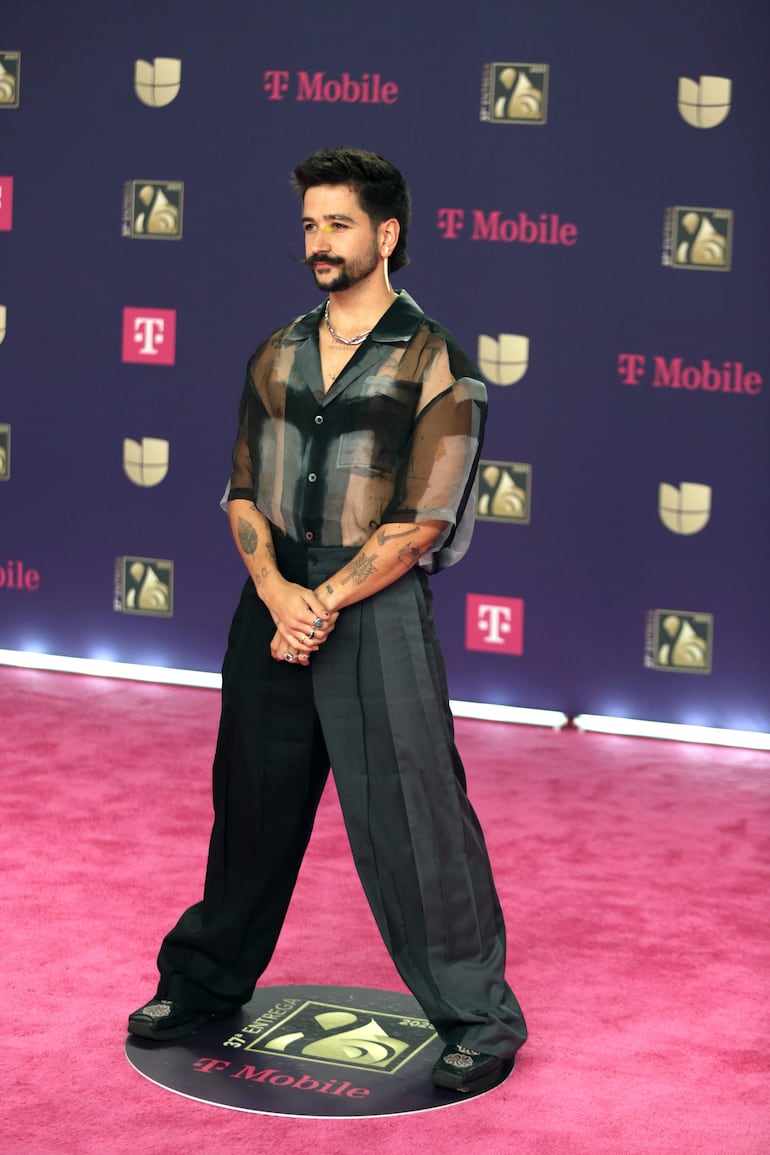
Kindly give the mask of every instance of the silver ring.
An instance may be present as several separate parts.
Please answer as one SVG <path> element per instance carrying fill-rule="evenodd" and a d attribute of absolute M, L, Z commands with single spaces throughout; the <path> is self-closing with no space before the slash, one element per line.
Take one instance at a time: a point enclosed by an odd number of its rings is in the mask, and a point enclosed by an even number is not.
<path fill-rule="evenodd" d="M 306 636 L 307 640 L 311 640 L 314 638 L 315 634 L 315 629 L 311 629 L 307 635 Z"/>
<path fill-rule="evenodd" d="M 313 629 L 319 629 L 323 627 L 324 623 L 322 619 L 317 617 L 313 620 L 312 625 Z"/>
<path fill-rule="evenodd" d="M 283 656 L 285 662 L 291 663 L 295 661 L 295 656 L 291 653 L 287 651 Z"/>

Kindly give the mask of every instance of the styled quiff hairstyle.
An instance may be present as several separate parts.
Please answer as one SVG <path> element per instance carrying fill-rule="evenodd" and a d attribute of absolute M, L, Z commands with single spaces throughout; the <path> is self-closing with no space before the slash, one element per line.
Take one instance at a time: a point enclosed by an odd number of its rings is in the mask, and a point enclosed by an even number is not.
<path fill-rule="evenodd" d="M 407 239 L 411 213 L 410 195 L 403 175 L 393 164 L 380 155 L 363 150 L 348 148 L 329 148 L 320 150 L 310 155 L 293 170 L 292 185 L 302 198 L 309 188 L 324 185 L 346 185 L 356 192 L 361 207 L 375 227 L 387 219 L 396 218 L 400 227 L 399 239 L 389 261 L 389 268 L 393 273 L 408 264 Z"/>

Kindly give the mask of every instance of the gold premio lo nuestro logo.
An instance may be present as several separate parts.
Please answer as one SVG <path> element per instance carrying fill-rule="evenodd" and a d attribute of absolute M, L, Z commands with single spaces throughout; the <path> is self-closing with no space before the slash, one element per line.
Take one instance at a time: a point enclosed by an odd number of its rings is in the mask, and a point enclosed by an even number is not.
<path fill-rule="evenodd" d="M 477 518 L 481 520 L 505 522 L 529 525 L 531 501 L 531 478 L 532 468 L 530 464 L 493 461 L 482 461 L 479 466 L 478 485 Z"/>
<path fill-rule="evenodd" d="M 144 180 L 128 181 L 124 189 L 124 208 L 123 235 L 135 238 L 168 239 L 180 239 L 182 235 L 183 211 L 183 182 L 175 182 Z"/>
<path fill-rule="evenodd" d="M 678 269 L 712 270 L 727 271 L 731 268 L 733 220 L 733 210 L 680 206 L 675 206 L 666 210 L 664 226 L 664 239 L 663 264 Z"/>
<path fill-rule="evenodd" d="M 731 80 L 725 77 L 711 76 L 701 76 L 698 81 L 680 76 L 678 83 L 678 109 L 685 122 L 693 127 L 704 129 L 716 127 L 724 121 L 730 112 L 731 102 Z"/>
<path fill-rule="evenodd" d="M 0 423 L 0 480 L 9 480 L 11 473 L 11 426 L 7 423 Z"/>
<path fill-rule="evenodd" d="M 393 1074 L 414 1058 L 422 1049 L 436 1039 L 435 1030 L 427 1020 L 410 1018 L 393 1013 L 339 1006 L 319 1001 L 289 999 L 259 1019 L 228 1041 L 226 1045 L 242 1046 L 244 1051 L 255 1052 L 275 1057 L 281 1055 L 351 1068 L 362 1068 Z M 254 1036 L 244 1047 L 245 1034 Z"/>
<path fill-rule="evenodd" d="M 155 108 L 167 106 L 175 99 L 181 89 L 181 71 L 182 63 L 180 59 L 159 57 L 151 62 L 139 59 L 135 60 L 134 73 L 134 90 L 138 99 L 147 106 Z"/>
<path fill-rule="evenodd" d="M 21 52 L 16 51 L 0 51 L 0 109 L 15 109 L 19 107 L 20 95 Z"/>
<path fill-rule="evenodd" d="M 4 305 L 0 305 L 0 346 L 5 339 L 7 330 L 7 307 Z"/>
<path fill-rule="evenodd" d="M 173 561 L 127 556 L 116 559 L 114 609 L 119 612 L 160 617 L 171 617 L 173 613 Z"/>
<path fill-rule="evenodd" d="M 709 614 L 664 610 L 652 610 L 648 618 L 647 640 L 645 664 L 649 669 L 706 674 L 711 673 L 713 636 L 713 615 Z"/>
<path fill-rule="evenodd" d="M 546 124 L 547 116 L 549 65 L 540 63 L 507 63 L 493 62 L 485 65 L 482 74 L 482 88 L 480 120 L 496 124 Z"/>

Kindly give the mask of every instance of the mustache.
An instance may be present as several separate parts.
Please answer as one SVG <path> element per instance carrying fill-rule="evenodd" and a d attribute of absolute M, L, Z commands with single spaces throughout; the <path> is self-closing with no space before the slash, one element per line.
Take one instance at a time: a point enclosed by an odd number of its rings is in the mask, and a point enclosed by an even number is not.
<path fill-rule="evenodd" d="M 311 268 L 317 264 L 321 264 L 335 266 L 339 266 L 345 263 L 343 258 L 337 257 L 330 255 L 323 255 L 315 254 L 302 259 L 299 263 Z"/>
<path fill-rule="evenodd" d="M 335 266 L 341 266 L 345 263 L 343 258 L 331 255 L 325 256 L 318 254 L 314 254 L 307 257 L 300 256 L 296 253 L 294 245 L 292 243 L 289 247 L 289 256 L 294 263 L 310 268 L 317 264 L 325 264 Z"/>

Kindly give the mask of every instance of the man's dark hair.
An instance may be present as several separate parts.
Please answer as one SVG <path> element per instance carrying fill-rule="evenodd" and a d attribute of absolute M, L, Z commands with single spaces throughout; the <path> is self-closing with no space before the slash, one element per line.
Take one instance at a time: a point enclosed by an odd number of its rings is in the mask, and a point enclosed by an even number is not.
<path fill-rule="evenodd" d="M 321 185 L 345 185 L 356 191 L 361 207 L 375 226 L 390 218 L 395 218 L 401 227 L 398 242 L 389 260 L 389 269 L 394 272 L 408 264 L 407 239 L 411 213 L 410 195 L 403 175 L 393 164 L 378 154 L 353 148 L 330 148 L 320 150 L 310 155 L 293 170 L 292 185 L 302 198 L 309 188 Z"/>

